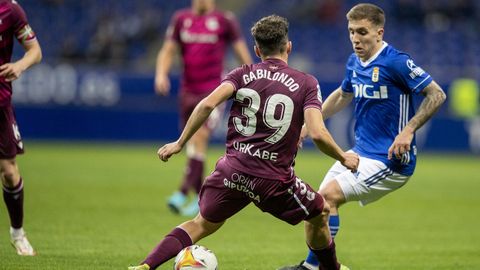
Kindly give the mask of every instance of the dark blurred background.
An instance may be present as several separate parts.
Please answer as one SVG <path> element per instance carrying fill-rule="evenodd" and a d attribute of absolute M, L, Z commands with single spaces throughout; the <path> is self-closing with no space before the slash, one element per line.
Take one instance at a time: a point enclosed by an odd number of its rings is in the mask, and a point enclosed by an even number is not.
<path fill-rule="evenodd" d="M 163 1 L 147 0 L 106 0 L 102 1 L 84 0 L 18 0 L 26 11 L 31 25 L 37 35 L 44 53 L 43 62 L 25 73 L 14 85 L 14 98 L 20 130 L 24 138 L 33 139 L 146 141 L 163 141 L 173 139 L 179 134 L 176 94 L 181 66 L 177 63 L 171 77 L 173 89 L 170 97 L 159 97 L 154 94 L 153 83 L 156 55 L 161 46 L 167 25 L 175 9 L 190 7 L 190 0 Z M 440 112 L 418 132 L 419 147 L 431 151 L 480 153 L 480 99 L 478 83 L 480 79 L 480 0 L 397 0 L 393 1 L 368 1 L 382 6 L 386 13 L 385 41 L 410 54 L 416 63 L 429 72 L 448 94 L 447 102 Z M 320 82 L 324 98 L 337 87 L 343 78 L 345 61 L 352 51 L 348 36 L 345 14 L 358 1 L 342 0 L 217 0 L 217 7 L 234 11 L 241 23 L 244 35 L 251 48 L 253 43 L 249 30 L 253 23 L 260 18 L 273 13 L 287 17 L 290 22 L 290 38 L 293 42 L 294 50 L 290 57 L 290 65 L 315 75 Z M 351 144 L 351 111 L 347 110 L 328 121 L 328 127 L 341 145 L 347 147 Z M 227 71 L 236 66 L 237 62 L 230 52 L 225 65 Z M 213 141 L 222 143 L 225 130 L 225 126 L 216 131 Z M 16 45 L 16 59 L 23 52 Z"/>

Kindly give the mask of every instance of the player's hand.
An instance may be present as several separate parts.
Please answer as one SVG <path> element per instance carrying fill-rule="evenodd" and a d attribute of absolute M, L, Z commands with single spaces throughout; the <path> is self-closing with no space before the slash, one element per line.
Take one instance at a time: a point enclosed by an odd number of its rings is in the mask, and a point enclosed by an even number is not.
<path fill-rule="evenodd" d="M 7 63 L 0 66 L 0 77 L 6 78 L 5 79 L 5 81 L 10 82 L 15 80 L 18 79 L 24 70 L 17 61 L 16 63 Z"/>
<path fill-rule="evenodd" d="M 302 148 L 303 146 L 303 142 L 308 136 L 308 131 L 305 124 L 304 126 L 303 124 L 301 131 L 298 143 L 297 144 L 298 148 Z"/>
<path fill-rule="evenodd" d="M 158 149 L 157 154 L 162 161 L 167 162 L 170 157 L 175 154 L 179 153 L 182 149 L 182 148 L 177 142 L 173 142 L 173 143 L 166 144 L 160 148 Z"/>
<path fill-rule="evenodd" d="M 393 154 L 397 159 L 401 159 L 402 155 L 410 151 L 410 146 L 414 136 L 414 130 L 408 126 L 406 126 L 396 137 L 394 141 L 388 150 L 388 160 L 392 159 Z"/>
<path fill-rule="evenodd" d="M 345 153 L 343 157 L 344 159 L 342 163 L 341 161 L 341 164 L 354 173 L 358 170 L 359 162 L 359 158 L 358 154 L 354 153 Z"/>
<path fill-rule="evenodd" d="M 158 95 L 167 96 L 169 95 L 170 89 L 170 81 L 167 75 L 157 74 L 155 77 L 155 91 Z"/>

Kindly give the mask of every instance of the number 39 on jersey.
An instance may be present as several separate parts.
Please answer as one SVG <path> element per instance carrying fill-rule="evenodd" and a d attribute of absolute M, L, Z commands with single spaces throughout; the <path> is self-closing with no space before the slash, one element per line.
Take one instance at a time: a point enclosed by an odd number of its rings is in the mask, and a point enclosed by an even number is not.
<path fill-rule="evenodd" d="M 265 103 L 264 109 L 261 120 L 271 129 L 275 130 L 273 134 L 272 134 L 264 140 L 270 144 L 274 144 L 284 137 L 290 126 L 294 109 L 294 103 L 290 97 L 283 94 L 275 94 L 268 97 Z M 257 113 L 260 108 L 261 101 L 261 97 L 255 90 L 248 88 L 241 88 L 236 92 L 235 101 L 249 104 L 242 109 L 242 115 L 244 119 L 240 117 L 234 117 L 233 121 L 236 131 L 243 135 L 248 137 L 255 134 L 257 125 Z M 279 118 L 275 117 L 276 111 Z"/>

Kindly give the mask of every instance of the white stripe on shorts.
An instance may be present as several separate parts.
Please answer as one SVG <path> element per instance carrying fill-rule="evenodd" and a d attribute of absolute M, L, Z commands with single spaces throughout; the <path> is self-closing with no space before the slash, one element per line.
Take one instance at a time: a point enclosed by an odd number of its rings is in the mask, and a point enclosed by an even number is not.
<path fill-rule="evenodd" d="M 307 216 L 310 215 L 308 210 L 307 209 L 302 203 L 296 195 L 297 194 L 293 194 L 294 197 L 297 202 L 302 209 L 303 209 Z"/>

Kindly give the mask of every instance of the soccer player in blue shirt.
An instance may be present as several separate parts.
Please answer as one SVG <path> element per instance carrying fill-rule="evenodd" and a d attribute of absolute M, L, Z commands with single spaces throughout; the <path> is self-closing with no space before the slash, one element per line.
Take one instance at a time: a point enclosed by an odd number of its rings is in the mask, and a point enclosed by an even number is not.
<path fill-rule="evenodd" d="M 320 191 L 330 206 L 330 218 L 329 222 L 332 238 L 336 235 L 340 225 L 338 208 L 346 202 L 358 201 L 362 206 L 375 201 L 406 184 L 415 169 L 416 161 L 415 131 L 421 127 L 439 108 L 446 99 L 445 93 L 426 71 L 415 64 L 408 54 L 397 50 L 383 40 L 385 15 L 381 8 L 372 4 L 358 4 L 347 13 L 348 29 L 354 52 L 347 61 L 345 77 L 340 87 L 327 98 L 323 105 L 323 115 L 325 119 L 343 109 L 353 100 L 355 104 L 355 146 L 350 150 L 360 155 L 360 164 L 357 172 L 353 173 L 337 162 L 331 168 L 326 175 L 320 187 Z M 305 269 L 310 270 L 319 269 L 319 262 L 314 254 L 310 253 L 305 261 L 296 266 L 285 267 L 280 270 Z M 422 94 L 424 98 L 415 114 L 412 99 L 414 94 Z"/>

